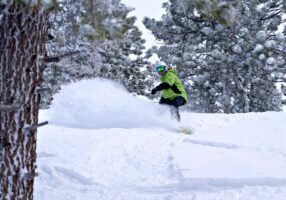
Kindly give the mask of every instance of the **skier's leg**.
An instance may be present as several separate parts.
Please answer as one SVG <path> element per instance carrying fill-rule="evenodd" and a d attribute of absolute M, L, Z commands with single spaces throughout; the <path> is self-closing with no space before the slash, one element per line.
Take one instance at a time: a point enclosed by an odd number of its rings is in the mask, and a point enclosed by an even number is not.
<path fill-rule="evenodd" d="M 174 100 L 166 99 L 162 97 L 161 98 L 159 102 L 159 104 L 164 104 L 169 106 L 170 108 L 170 114 L 172 119 L 176 119 L 178 121 L 180 120 L 179 111 L 178 113 L 178 109 L 175 105 L 174 107 L 175 102 Z"/>
<path fill-rule="evenodd" d="M 184 105 L 186 102 L 186 101 L 182 96 L 179 96 L 175 97 L 172 101 L 172 105 L 176 106 L 174 107 L 179 107 Z"/>
<path fill-rule="evenodd" d="M 180 122 L 180 118 L 179 107 L 171 106 L 171 109 L 170 110 L 172 118 L 178 121 L 179 122 Z"/>
<path fill-rule="evenodd" d="M 179 123 L 181 119 L 179 111 L 179 106 L 181 106 L 185 104 L 186 102 L 184 98 L 180 96 L 179 96 L 175 98 L 174 98 L 171 103 L 172 107 L 171 110 L 171 114 L 173 117 L 174 118 L 175 118 Z"/>
<path fill-rule="evenodd" d="M 170 109 L 171 118 L 173 118 L 172 112 L 173 114 L 172 110 L 173 104 L 172 106 L 172 101 L 168 99 L 166 99 L 162 97 L 161 98 L 159 102 L 159 104 L 164 105 L 166 105 L 171 108 Z"/>
<path fill-rule="evenodd" d="M 166 99 L 162 97 L 161 96 L 161 100 L 160 98 L 159 104 L 164 104 L 171 105 L 170 100 Z"/>

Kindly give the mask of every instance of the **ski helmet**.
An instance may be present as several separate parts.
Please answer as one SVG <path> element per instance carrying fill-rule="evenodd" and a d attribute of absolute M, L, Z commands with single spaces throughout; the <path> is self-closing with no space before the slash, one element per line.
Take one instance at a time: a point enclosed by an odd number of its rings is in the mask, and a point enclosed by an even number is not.
<path fill-rule="evenodd" d="M 158 62 L 155 66 L 156 73 L 157 71 L 158 73 L 167 71 L 167 65 L 163 62 Z"/>

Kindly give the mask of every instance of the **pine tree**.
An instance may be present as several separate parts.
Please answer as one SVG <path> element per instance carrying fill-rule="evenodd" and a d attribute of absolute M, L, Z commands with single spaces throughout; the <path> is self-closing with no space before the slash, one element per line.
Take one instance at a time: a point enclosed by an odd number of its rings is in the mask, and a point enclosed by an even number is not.
<path fill-rule="evenodd" d="M 45 44 L 48 26 L 48 15 L 46 9 L 40 9 L 40 6 L 35 5 L 31 7 L 23 3 L 15 1 L 10 1 L 7 3 L 3 4 L 3 15 L 1 19 L 1 31 L 0 72 L 0 140 L 0 199 L 32 199 L 34 178 L 36 175 L 36 135 L 38 123 L 38 116 L 40 96 L 38 90 L 42 80 L 42 59 L 45 54 Z"/>
<path fill-rule="evenodd" d="M 276 33 L 278 27 L 281 23 L 281 15 L 285 12 L 285 8 L 281 1 L 269 1 L 261 5 L 256 1 L 243 1 L 237 2 L 236 20 L 229 23 L 224 23 L 213 16 L 206 16 L 202 13 L 198 13 L 197 7 L 192 4 L 185 5 L 178 1 L 173 0 L 164 4 L 166 13 L 159 22 L 151 19 L 145 19 L 145 25 L 152 31 L 156 38 L 164 42 L 163 46 L 152 49 L 163 60 L 169 64 L 177 66 L 187 84 L 187 90 L 191 99 L 191 109 L 203 112 L 242 112 L 276 110 L 281 110 L 281 93 L 276 87 L 276 83 L 279 79 L 277 75 L 285 74 L 283 67 L 285 53 L 283 49 L 285 42 L 283 33 Z"/>
<path fill-rule="evenodd" d="M 112 79 L 125 86 L 127 90 L 135 94 L 146 95 L 146 89 L 150 84 L 147 75 L 146 66 L 150 63 L 143 57 L 143 53 L 145 40 L 142 39 L 142 34 L 134 24 L 136 18 L 127 16 L 133 9 L 129 8 L 118 0 L 112 0 L 112 7 L 105 6 L 99 2 L 100 6 L 93 6 L 88 3 L 89 12 L 93 12 L 96 18 L 108 24 L 111 16 L 119 20 L 123 27 L 125 32 L 118 37 L 116 32 L 111 35 L 107 34 L 103 31 L 96 36 L 89 36 L 91 31 L 87 31 L 86 26 L 83 30 L 89 39 L 96 39 L 91 41 L 84 37 L 74 37 L 78 31 L 78 24 L 76 27 L 76 20 L 74 16 L 78 16 L 81 11 L 77 6 L 65 9 L 65 5 L 71 5 L 75 0 L 64 0 L 60 6 L 60 10 L 50 18 L 54 23 L 52 33 L 55 37 L 49 44 L 50 55 L 64 54 L 65 52 L 78 51 L 75 55 L 66 59 L 62 59 L 61 62 L 55 64 L 51 67 L 46 68 L 45 72 L 45 79 L 43 87 L 48 89 L 43 94 L 41 108 L 48 108 L 52 100 L 52 95 L 60 90 L 61 85 L 74 81 L 89 78 L 102 77 Z M 59 34 L 61 38 L 65 38 L 64 45 L 58 38 L 56 30 L 64 30 L 65 35 Z M 108 17 L 106 21 L 95 13 L 101 13 L 101 15 Z M 91 20 L 88 14 L 84 20 Z M 92 26 L 99 26 L 97 22 Z M 105 35 L 105 39 L 102 39 L 102 35 Z M 114 35 L 116 36 L 116 40 L 113 40 Z M 112 30 L 116 28 L 111 26 Z"/>
<path fill-rule="evenodd" d="M 36 174 L 36 144 L 37 128 L 47 123 L 38 123 L 38 115 L 40 104 L 40 93 L 43 89 L 41 86 L 44 68 L 48 68 L 50 62 L 59 61 L 63 58 L 63 54 L 57 55 L 49 55 L 46 49 L 47 40 L 52 38 L 47 29 L 51 26 L 49 19 L 50 12 L 54 11 L 56 6 L 55 1 L 36 1 L 4 0 L 0 2 L 0 63 L 0 200 L 21 199 L 29 200 L 33 198 L 33 185 Z M 115 26 L 111 21 L 108 25 L 104 22 L 104 18 L 96 18 L 97 24 L 91 23 L 87 20 L 81 26 L 86 27 L 79 38 L 93 38 L 87 28 L 99 38 L 99 35 L 108 36 L 110 39 L 123 33 L 125 28 L 120 26 Z M 98 1 L 103 4 L 94 6 L 111 6 L 109 1 Z M 86 2 L 81 2 L 81 11 L 87 12 L 87 7 L 84 7 Z M 100 16 L 99 12 L 96 16 Z M 108 18 L 111 20 L 113 16 Z"/>
<path fill-rule="evenodd" d="M 122 14 L 129 12 L 129 9 L 118 0 L 110 0 L 106 1 L 98 0 L 93 1 L 93 0 L 80 1 L 72 0 L 64 0 L 59 2 L 57 9 L 50 17 L 50 21 L 51 27 L 50 34 L 52 37 L 47 46 L 48 52 L 48 56 L 59 58 L 57 63 L 53 63 L 51 67 L 46 68 L 44 72 L 44 80 L 41 104 L 41 108 L 48 108 L 53 98 L 53 95 L 59 91 L 62 85 L 70 83 L 70 82 L 93 77 L 99 73 L 101 66 L 102 68 L 101 58 L 97 50 L 100 42 L 107 39 L 112 40 L 115 38 L 121 38 L 124 33 L 128 30 L 129 24 L 127 16 Z"/>
<path fill-rule="evenodd" d="M 136 26 L 132 25 L 132 28 L 124 35 L 122 39 L 115 41 L 106 40 L 100 45 L 98 50 L 103 64 L 100 72 L 97 76 L 111 79 L 117 81 L 122 84 L 132 93 L 143 95 L 147 95 L 147 90 L 150 86 L 150 82 L 147 76 L 147 66 L 149 63 L 143 56 L 144 45 L 145 41 L 141 38 L 142 34 Z M 134 20 L 132 24 L 134 24 Z"/>

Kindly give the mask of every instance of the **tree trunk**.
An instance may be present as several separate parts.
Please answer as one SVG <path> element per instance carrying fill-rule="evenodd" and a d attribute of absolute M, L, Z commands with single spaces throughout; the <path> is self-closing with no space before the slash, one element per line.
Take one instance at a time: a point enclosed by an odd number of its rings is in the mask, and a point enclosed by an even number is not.
<path fill-rule="evenodd" d="M 0 140 L 0 200 L 28 200 L 33 199 L 33 188 L 36 166 L 36 136 L 37 131 L 36 126 L 38 123 L 38 116 L 40 97 L 37 91 L 42 81 L 42 76 L 41 59 L 45 53 L 45 38 L 47 31 L 48 23 L 48 17 L 45 11 L 35 6 L 29 7 L 19 3 L 6 5 L 1 21 L 0 40 Z"/>

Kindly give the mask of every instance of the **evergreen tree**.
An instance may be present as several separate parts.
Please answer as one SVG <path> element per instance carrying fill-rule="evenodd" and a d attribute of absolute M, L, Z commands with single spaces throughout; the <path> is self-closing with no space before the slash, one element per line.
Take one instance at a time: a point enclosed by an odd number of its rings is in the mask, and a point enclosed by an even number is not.
<path fill-rule="evenodd" d="M 285 44 L 284 33 L 277 33 L 278 26 L 281 24 L 281 16 L 285 11 L 285 5 L 280 1 L 274 0 L 261 4 L 256 1 L 244 1 L 236 2 L 239 9 L 235 14 L 236 20 L 231 23 L 223 23 L 215 17 L 211 17 L 198 13 L 197 8 L 191 4 L 185 5 L 180 2 L 173 0 L 164 4 L 166 13 L 159 22 L 152 19 L 146 18 L 144 22 L 146 27 L 150 29 L 158 40 L 162 40 L 164 44 L 160 48 L 155 48 L 151 51 L 158 54 L 160 58 L 169 64 L 177 66 L 181 76 L 187 84 L 187 90 L 190 96 L 190 107 L 194 110 L 205 112 L 242 112 L 276 110 L 281 110 L 281 93 L 276 87 L 276 82 L 285 75 L 284 60 L 285 53 L 283 49 Z"/>
<path fill-rule="evenodd" d="M 143 53 L 145 40 L 142 39 L 142 34 L 134 24 L 131 29 L 124 35 L 122 39 L 114 41 L 106 40 L 99 46 L 98 51 L 101 56 L 102 60 L 102 65 L 100 73 L 96 75 L 98 76 L 115 80 L 122 84 L 132 93 L 143 95 L 147 95 L 147 90 L 150 86 L 150 82 L 147 76 L 148 71 L 146 70 L 149 63 L 142 55 Z"/>
<path fill-rule="evenodd" d="M 51 34 L 55 38 L 49 42 L 50 55 L 60 55 L 75 51 L 75 55 L 64 58 L 59 63 L 55 63 L 52 67 L 48 67 L 44 72 L 45 76 L 45 80 L 43 85 L 44 89 L 41 107 L 46 109 L 51 103 L 53 94 L 59 91 L 61 85 L 74 81 L 88 78 L 101 77 L 112 79 L 124 85 L 130 92 L 142 95 L 146 95 L 146 87 L 151 83 L 147 79 L 145 70 L 148 63 L 143 56 L 143 53 L 145 40 L 142 39 L 142 34 L 134 24 L 136 18 L 127 16 L 133 9 L 129 8 L 118 0 L 111 0 L 112 8 L 107 6 L 100 1 L 98 6 L 95 1 L 93 6 L 87 2 L 89 12 L 93 12 L 94 18 L 109 26 L 110 15 L 117 19 L 123 27 L 125 33 L 118 35 L 117 27 L 110 26 L 114 33 L 112 34 L 102 31 L 95 35 L 91 29 L 84 26 L 83 30 L 77 30 L 80 28 L 77 22 L 76 16 L 81 12 L 80 7 L 74 0 L 65 0 L 59 5 L 60 9 L 50 19 L 53 23 L 53 28 Z M 77 37 L 79 31 L 84 32 L 87 37 Z M 95 27 L 101 27 L 96 20 L 93 20 Z M 90 15 L 86 15 L 84 20 L 91 21 Z M 116 41 L 111 38 L 116 36 Z M 66 10 L 66 5 L 70 7 Z M 101 35 L 105 36 L 104 40 Z M 64 36 L 61 32 L 65 32 Z"/>
<path fill-rule="evenodd" d="M 50 17 L 51 30 L 49 34 L 53 37 L 48 44 L 48 55 L 51 57 L 57 57 L 59 62 L 51 64 L 54 65 L 45 69 L 44 74 L 45 74 L 44 79 L 41 107 L 46 108 L 50 105 L 53 95 L 60 90 L 61 85 L 85 78 L 95 77 L 95 74 L 98 74 L 102 66 L 101 57 L 97 50 L 100 43 L 99 41 L 105 40 L 120 39 L 125 32 L 129 29 L 130 19 L 127 14 L 131 9 L 128 8 L 118 0 L 110 0 L 106 1 L 98 0 L 93 1 L 89 0 L 80 2 L 75 0 L 65 0 L 59 2 L 57 10 Z M 80 18 L 77 16 L 83 16 Z"/>
<path fill-rule="evenodd" d="M 48 22 L 48 14 L 46 9 L 39 8 L 46 5 L 35 5 L 30 7 L 25 3 L 17 1 L 5 1 L 1 6 L 2 10 L 0 38 L 0 102 L 0 195 L 0 199 L 4 200 L 9 199 L 32 199 L 34 178 L 36 174 L 36 135 L 38 123 L 38 114 L 40 97 L 38 90 L 41 82 L 42 72 L 41 63 L 45 54 L 45 43 L 47 34 Z"/>
<path fill-rule="evenodd" d="M 54 11 L 56 6 L 55 1 L 33 1 L 11 0 L 2 0 L 0 3 L 0 63 L 0 199 L 4 200 L 17 199 L 23 199 L 28 200 L 33 199 L 33 185 L 36 174 L 36 144 L 37 128 L 45 123 L 38 123 L 38 115 L 40 103 L 40 94 L 44 68 L 48 68 L 48 63 L 60 60 L 66 54 L 56 55 L 49 55 L 46 49 L 47 38 L 52 39 L 48 32 L 50 26 L 49 17 L 50 12 Z M 109 23 L 105 23 L 102 17 L 94 20 L 98 20 L 96 26 L 88 21 L 82 26 L 86 27 L 82 33 L 89 38 L 93 37 L 85 30 L 90 29 L 97 37 L 102 35 L 110 38 L 119 36 L 123 33 L 125 28 L 120 24 L 115 26 L 111 19 L 115 16 L 109 16 Z M 109 1 L 99 1 L 98 7 L 103 5 L 112 7 Z M 85 2 L 81 2 L 81 11 L 88 12 Z M 97 17 L 105 13 L 98 12 Z M 78 15 L 79 20 L 81 15 Z"/>

